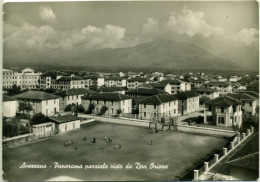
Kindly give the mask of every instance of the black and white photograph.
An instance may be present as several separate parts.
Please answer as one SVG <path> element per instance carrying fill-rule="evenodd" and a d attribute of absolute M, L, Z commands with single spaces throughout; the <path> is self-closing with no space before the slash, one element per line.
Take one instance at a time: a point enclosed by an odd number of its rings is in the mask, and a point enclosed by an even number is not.
<path fill-rule="evenodd" d="M 3 1 L 2 82 L 2 177 L 4 181 L 229 181 L 257 181 L 259 177 L 259 6 L 258 1 L 110 1 L 41 1 L 21 2 Z"/>

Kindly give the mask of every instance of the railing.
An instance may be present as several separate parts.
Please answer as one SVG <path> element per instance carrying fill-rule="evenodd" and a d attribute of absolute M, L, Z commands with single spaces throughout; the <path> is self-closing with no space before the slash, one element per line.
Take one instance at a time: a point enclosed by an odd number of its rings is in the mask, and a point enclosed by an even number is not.
<path fill-rule="evenodd" d="M 247 129 L 247 133 L 243 133 L 242 136 L 238 136 L 233 139 L 233 141 L 231 141 L 229 146 L 226 148 L 222 148 L 224 149 L 220 152 L 216 154 L 214 154 L 214 158 L 213 158 L 208 162 L 204 162 L 204 166 L 200 168 L 198 169 L 200 170 L 194 170 L 194 180 L 202 180 L 204 179 L 202 178 L 206 176 L 203 176 L 205 174 L 219 162 L 227 155 L 231 152 L 243 142 L 251 135 L 252 135 L 254 131 L 254 127 L 251 127 L 251 129 Z"/>

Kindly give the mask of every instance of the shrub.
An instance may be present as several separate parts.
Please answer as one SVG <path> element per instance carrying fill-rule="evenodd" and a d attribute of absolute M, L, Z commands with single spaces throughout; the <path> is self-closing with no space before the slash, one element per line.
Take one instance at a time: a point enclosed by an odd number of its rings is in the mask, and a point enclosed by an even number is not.
<path fill-rule="evenodd" d="M 66 112 L 71 111 L 71 109 L 72 105 L 70 104 L 69 104 L 65 107 L 64 111 Z"/>
<path fill-rule="evenodd" d="M 102 106 L 101 111 L 101 113 L 99 114 L 104 115 L 108 109 L 108 107 L 106 106 Z"/>

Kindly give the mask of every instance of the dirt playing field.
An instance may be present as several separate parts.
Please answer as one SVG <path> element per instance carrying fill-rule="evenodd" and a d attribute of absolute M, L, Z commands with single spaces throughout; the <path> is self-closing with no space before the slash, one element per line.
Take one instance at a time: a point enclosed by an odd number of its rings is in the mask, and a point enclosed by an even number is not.
<path fill-rule="evenodd" d="M 9 181 L 14 180 L 18 181 L 35 180 L 39 181 L 66 176 L 75 179 L 91 181 L 102 180 L 118 181 L 121 180 L 172 180 L 186 169 L 192 166 L 193 163 L 206 156 L 215 149 L 221 149 L 226 143 L 228 139 L 216 137 L 179 132 L 173 130 L 166 132 L 155 133 L 146 128 L 95 122 L 94 123 L 82 125 L 81 129 L 68 133 L 62 135 L 58 135 L 49 139 L 40 141 L 15 148 L 4 149 L 3 154 L 3 171 L 5 172 L 4 179 Z M 60 165 L 66 165 L 72 167 L 83 167 L 81 168 L 59 168 L 54 165 L 58 163 Z M 85 169 L 85 165 L 92 167 L 91 165 L 98 165 L 99 169 Z M 65 147 L 64 145 L 69 139 L 75 143 Z M 140 163 L 142 169 L 136 169 L 136 163 Z M 132 165 L 132 169 L 125 169 L 126 164 Z M 104 138 L 112 138 L 112 142 L 107 142 Z M 113 149 L 117 146 L 121 145 L 121 149 Z M 151 162 L 155 164 L 151 170 L 150 168 Z M 38 165 L 31 168 L 30 164 L 34 164 Z M 91 142 L 95 136 L 96 143 Z M 24 168 L 20 168 L 25 162 Z M 45 168 L 34 168 L 36 167 L 47 167 Z M 76 145 L 79 149 L 74 149 Z M 155 166 L 160 168 L 154 169 Z M 85 136 L 87 140 L 83 140 Z"/>

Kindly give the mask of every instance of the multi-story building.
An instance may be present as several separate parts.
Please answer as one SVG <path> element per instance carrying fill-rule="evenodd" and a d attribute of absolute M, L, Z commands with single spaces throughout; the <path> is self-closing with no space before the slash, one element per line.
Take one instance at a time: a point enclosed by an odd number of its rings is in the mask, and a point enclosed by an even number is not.
<path fill-rule="evenodd" d="M 76 88 L 85 88 L 85 83 L 84 79 L 71 76 L 67 76 L 69 77 L 62 77 L 52 82 L 52 88 L 59 90 L 62 90 Z"/>
<path fill-rule="evenodd" d="M 7 88 L 11 88 L 14 84 L 21 87 L 21 89 L 35 89 L 39 87 L 39 81 L 41 73 L 40 72 L 36 72 L 32 69 L 28 68 L 24 68 L 21 72 L 12 72 L 14 71 L 4 69 L 3 72 L 3 87 Z"/>
<path fill-rule="evenodd" d="M 139 118 L 141 119 L 154 120 L 161 121 L 163 117 L 163 119 L 168 120 L 172 117 L 177 117 L 178 115 L 178 100 L 177 98 L 167 94 L 159 94 L 151 96 L 139 101 Z"/>
<path fill-rule="evenodd" d="M 90 89 L 94 88 L 94 87 L 98 88 L 104 85 L 104 78 L 98 75 L 90 75 L 84 78 L 85 82 L 85 88 Z"/>
<path fill-rule="evenodd" d="M 181 92 L 177 94 L 173 95 L 174 97 L 178 98 L 178 115 L 182 115 L 191 113 L 196 111 L 199 110 L 199 95 L 196 93 L 189 91 L 184 91 L 186 92 Z"/>
<path fill-rule="evenodd" d="M 28 103 L 32 106 L 32 111 L 26 114 L 33 115 L 37 113 L 41 113 L 47 116 L 52 116 L 59 112 L 59 97 L 55 95 L 40 91 L 28 91 L 21 94 L 15 95 L 14 98 L 16 98 L 18 101 L 18 109 L 19 107 L 19 102 L 23 102 Z M 22 110 L 17 109 L 17 112 L 22 113 L 24 114 Z"/>
<path fill-rule="evenodd" d="M 205 124 L 209 124 L 226 127 L 238 126 L 240 127 L 242 123 L 242 104 L 241 102 L 226 95 L 225 95 L 209 101 L 205 102 L 204 115 L 204 122 Z"/>
<path fill-rule="evenodd" d="M 232 88 L 230 84 L 226 82 L 218 81 L 211 81 L 204 84 L 205 87 L 215 89 L 219 91 L 219 96 L 227 94 L 232 92 Z"/>
<path fill-rule="evenodd" d="M 64 110 L 67 105 L 71 104 L 80 105 L 81 103 L 81 97 L 88 94 L 94 94 L 95 92 L 91 90 L 88 90 L 84 88 L 71 88 L 73 89 L 69 89 L 65 90 L 55 93 L 55 95 L 59 96 L 59 106 L 60 110 Z"/>
<path fill-rule="evenodd" d="M 245 116 L 250 116 L 255 115 L 256 111 L 256 109 L 257 103 L 259 99 L 250 95 L 249 95 L 245 93 L 234 93 L 226 95 L 232 98 L 240 101 L 241 103 L 242 101 L 242 114 Z"/>
<path fill-rule="evenodd" d="M 198 88 L 203 86 L 204 84 L 207 80 L 204 78 L 199 78 L 195 80 L 194 80 L 193 84 L 194 82 L 194 87 Z"/>
<path fill-rule="evenodd" d="M 101 110 L 103 106 L 106 106 L 107 110 L 104 114 L 107 115 L 117 115 L 118 110 L 120 110 L 122 114 L 128 114 L 132 112 L 132 101 L 131 97 L 122 94 L 116 93 L 95 93 L 97 94 L 90 95 L 86 95 L 82 97 L 82 104 L 86 111 L 89 108 L 90 104 L 94 104 L 95 107 L 93 111 L 96 115 L 97 114 L 101 113 Z"/>
<path fill-rule="evenodd" d="M 120 77 L 107 77 L 109 78 L 105 78 L 104 85 L 106 87 L 125 87 L 127 86 L 126 82 L 127 84 L 126 78 Z"/>
<path fill-rule="evenodd" d="M 168 83 L 153 83 L 150 85 L 152 85 L 154 89 L 158 89 L 164 91 L 169 94 L 171 94 L 171 85 Z"/>
<path fill-rule="evenodd" d="M 130 89 L 134 89 L 138 87 L 138 86 L 143 84 L 147 84 L 149 83 L 149 79 L 145 78 L 137 77 L 133 78 L 132 78 L 127 81 L 127 88 Z"/>
<path fill-rule="evenodd" d="M 40 88 L 44 89 L 48 89 L 53 88 L 53 85 L 51 84 L 55 84 L 55 81 L 63 76 L 65 76 L 65 73 L 57 72 L 47 72 L 43 74 L 40 77 Z"/>
<path fill-rule="evenodd" d="M 186 91 L 186 83 L 183 81 L 175 79 L 176 80 L 164 80 L 159 83 L 166 83 L 170 84 L 171 88 L 171 94 L 175 94 L 183 91 Z"/>
<path fill-rule="evenodd" d="M 199 88 L 195 88 L 190 91 L 197 93 L 198 94 L 200 98 L 205 97 L 207 97 L 209 99 L 214 99 L 218 97 L 219 97 L 219 92 L 217 90 L 210 88 L 205 87 L 201 87 Z"/>
<path fill-rule="evenodd" d="M 100 87 L 100 92 L 112 92 L 116 93 L 125 94 L 126 88 L 120 87 Z"/>

